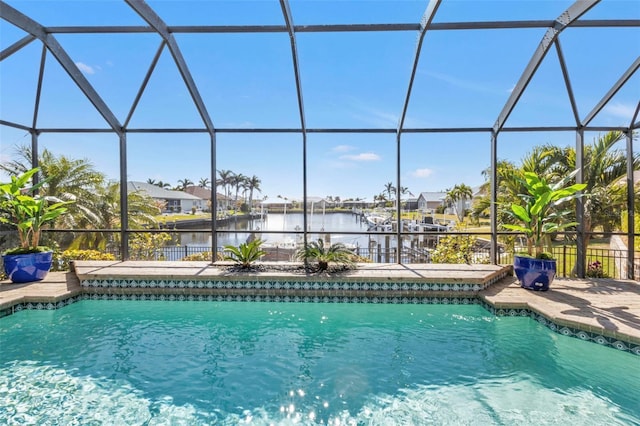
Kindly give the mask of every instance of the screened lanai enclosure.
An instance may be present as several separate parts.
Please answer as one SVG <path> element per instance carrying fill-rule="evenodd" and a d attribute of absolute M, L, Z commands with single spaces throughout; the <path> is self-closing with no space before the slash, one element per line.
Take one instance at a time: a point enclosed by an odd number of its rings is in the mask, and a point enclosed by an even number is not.
<path fill-rule="evenodd" d="M 510 218 L 503 211 L 518 195 L 513 190 L 515 171 L 534 171 L 555 179 L 576 170 L 575 181 L 588 185 L 567 219 L 578 224 L 554 236 L 554 252 L 561 262 L 560 274 L 584 277 L 595 262 L 605 263 L 607 276 L 638 279 L 639 245 L 640 151 L 635 136 L 640 123 L 640 3 L 634 0 L 536 1 L 433 0 L 429 1 L 189 1 L 148 0 L 102 1 L 0 1 L 0 129 L 3 182 L 11 174 L 40 166 L 46 195 L 75 199 L 69 215 L 46 234 L 58 249 L 95 249 L 113 252 L 119 259 L 180 259 L 193 252 L 207 252 L 213 261 L 221 248 L 261 237 L 265 247 L 283 251 L 311 241 L 342 242 L 370 262 L 449 262 L 443 247 L 456 254 L 469 242 L 464 262 L 508 263 L 523 239 L 500 226 Z M 3 249 L 10 244 L 10 235 L 3 233 Z"/>

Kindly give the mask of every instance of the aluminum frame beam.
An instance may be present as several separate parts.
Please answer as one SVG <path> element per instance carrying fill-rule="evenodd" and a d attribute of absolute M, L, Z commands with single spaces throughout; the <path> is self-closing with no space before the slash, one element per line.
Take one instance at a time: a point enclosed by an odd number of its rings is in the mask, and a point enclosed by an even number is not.
<path fill-rule="evenodd" d="M 550 132 L 554 131 L 561 132 L 576 131 L 580 129 L 587 131 L 625 131 L 630 128 L 626 126 L 542 126 L 538 127 L 504 127 L 501 131 L 502 133 L 515 132 Z M 356 129 L 342 128 L 306 128 L 307 134 L 313 133 L 332 134 L 396 134 L 398 129 L 386 128 L 360 128 Z M 422 134 L 445 133 L 490 133 L 494 130 L 490 127 L 484 128 L 404 128 L 402 133 Z M 302 133 L 302 129 L 298 128 L 217 128 L 215 132 L 234 134 L 244 133 L 255 134 L 266 134 L 281 133 L 285 134 Z M 126 133 L 210 133 L 204 128 L 128 128 Z M 37 132 L 44 133 L 110 133 L 114 131 L 106 128 L 39 128 Z M 30 130 L 28 126 L 0 119 L 0 124 Z M 640 122 L 636 122 L 631 128 L 640 127 Z"/>
<path fill-rule="evenodd" d="M 413 63 L 405 97 L 398 123 L 396 135 L 396 207 L 397 229 L 396 235 L 399 247 L 402 247 L 401 204 L 400 200 L 402 191 L 401 180 L 401 135 L 404 125 L 414 83 L 423 43 L 427 31 L 430 27 L 440 5 L 442 0 L 430 0 L 420 22 L 420 27 L 418 31 L 418 39 L 416 45 Z M 400 264 L 400 255 L 396 261 Z"/>
<path fill-rule="evenodd" d="M 499 132 L 512 112 L 541 63 L 556 39 L 563 30 L 580 18 L 585 13 L 598 3 L 601 0 L 578 0 L 554 21 L 553 24 L 546 32 L 516 85 L 499 115 L 493 127 L 494 132 Z"/>
<path fill-rule="evenodd" d="M 636 279 L 640 279 L 640 277 L 635 276 L 635 251 L 639 248 L 635 246 L 635 238 L 633 238 L 635 230 L 635 215 L 637 212 L 635 206 L 635 197 L 634 166 L 633 147 L 634 143 L 632 130 L 627 130 L 626 135 L 627 165 L 626 187 L 627 197 L 627 227 L 628 231 L 627 252 L 627 278 L 632 280 Z M 638 109 L 635 110 L 637 115 Z"/>
<path fill-rule="evenodd" d="M 569 98 L 570 104 L 576 125 L 580 127 L 580 121 L 579 114 L 570 79 L 568 71 L 562 50 L 560 41 L 557 37 L 554 43 L 555 47 L 562 73 Z"/>
<path fill-rule="evenodd" d="M 0 125 L 19 129 L 27 131 L 31 131 L 35 129 L 32 128 L 18 123 L 16 123 L 9 121 L 0 119 Z M 105 132 L 110 132 L 113 130 L 105 130 Z"/>
<path fill-rule="evenodd" d="M 640 67 L 640 56 L 636 58 L 636 59 L 617 81 L 603 97 L 587 116 L 583 119 L 582 124 L 584 126 L 588 125 L 602 109 L 611 99 L 624 85 L 631 77 Z"/>
<path fill-rule="evenodd" d="M 43 26 L 2 1 L 0 1 L 0 17 L 9 22 L 40 40 L 47 48 L 60 64 L 67 73 L 107 122 L 116 133 L 120 135 L 122 132 L 122 127 L 116 117 L 76 65 L 64 48 L 60 45 L 55 37 L 47 32 Z"/>
<path fill-rule="evenodd" d="M 36 39 L 36 37 L 30 34 L 29 34 L 11 45 L 0 52 L 0 61 L 5 59 L 14 53 L 18 51 Z"/>
<path fill-rule="evenodd" d="M 208 131 L 211 133 L 215 132 L 212 120 L 202 99 L 189 69 L 178 45 L 173 35 L 166 24 L 147 3 L 142 0 L 124 0 L 127 4 L 159 34 L 166 43 L 172 55 L 177 67 L 197 109 Z"/>
<path fill-rule="evenodd" d="M 419 62 L 423 42 L 427 31 L 430 27 L 434 17 L 441 2 L 441 0 L 430 0 L 430 1 L 421 19 L 420 24 L 414 58 L 407 90 L 400 117 L 399 118 L 397 133 L 400 134 L 404 125 L 409 104 L 413 85 Z"/>
<path fill-rule="evenodd" d="M 290 40 L 291 54 L 296 87 L 298 108 L 300 119 L 302 136 L 303 150 L 303 156 L 302 160 L 303 172 L 303 234 L 304 248 L 308 243 L 308 234 L 309 230 L 308 226 L 307 207 L 307 134 L 302 87 L 295 32 L 293 23 L 293 19 L 288 0 L 280 0 L 280 4 Z"/>
<path fill-rule="evenodd" d="M 554 26 L 554 20 L 515 20 L 509 21 L 455 22 L 444 22 L 432 23 L 430 27 L 431 31 L 506 29 L 537 28 L 546 28 Z M 323 32 L 372 32 L 395 31 L 420 31 L 420 24 L 409 23 L 379 24 L 327 24 L 293 25 L 294 32 L 302 33 Z M 178 25 L 168 27 L 169 32 L 174 33 L 283 33 L 288 32 L 288 27 L 281 25 Z M 155 33 L 155 29 L 145 26 L 52 26 L 44 28 L 50 33 Z M 581 28 L 594 27 L 640 27 L 640 20 L 636 19 L 617 20 L 609 19 L 576 21 L 572 26 Z"/>
<path fill-rule="evenodd" d="M 124 125 L 125 129 L 127 127 L 134 113 L 147 85 L 160 57 L 163 50 L 166 44 L 167 43 L 163 40 L 160 45 L 155 54 L 144 78 L 133 102 L 129 112 L 125 120 Z"/>
<path fill-rule="evenodd" d="M 636 121 L 640 112 L 640 101 L 639 101 L 634 113 L 634 114 L 630 121 L 630 128 L 633 129 L 637 128 L 640 126 L 640 122 L 638 122 Z"/>

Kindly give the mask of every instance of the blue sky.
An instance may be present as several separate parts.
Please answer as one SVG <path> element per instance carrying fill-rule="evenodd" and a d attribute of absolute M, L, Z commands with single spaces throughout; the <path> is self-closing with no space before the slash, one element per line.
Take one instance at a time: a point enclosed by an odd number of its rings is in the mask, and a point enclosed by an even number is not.
<path fill-rule="evenodd" d="M 297 33 L 297 41 L 307 128 L 397 128 L 413 63 L 417 32 L 406 32 Z M 539 28 L 519 30 L 432 31 L 425 38 L 404 127 L 492 127 L 545 31 Z M 244 34 L 175 34 L 177 41 L 216 128 L 281 128 L 300 127 L 289 39 L 286 33 Z M 396 182 L 396 136 L 392 134 L 308 134 L 308 195 L 371 198 L 389 182 Z M 156 34 L 56 34 L 57 39 L 122 124 L 161 41 Z M 488 133 L 456 133 L 452 134 L 403 134 L 401 149 L 401 184 L 414 193 L 445 190 L 458 183 L 477 186 L 484 180 L 480 172 L 490 164 Z M 560 37 L 581 119 L 586 115 L 640 54 L 640 28 L 568 28 Z M 302 197 L 302 151 L 300 134 L 217 134 L 217 168 L 261 178 L 262 196 Z M 199 180 L 210 175 L 209 137 L 205 134 L 134 134 L 128 134 L 129 180 L 161 180 L 176 185 L 179 179 Z M 169 52 L 165 49 L 128 127 L 133 128 L 204 128 Z M 284 24 L 278 1 L 149 1 L 149 5 L 170 25 L 280 25 Z M 424 12 L 428 1 L 290 1 L 294 24 L 393 23 L 417 23 Z M 570 126 L 575 125 L 555 50 L 548 54 L 507 122 L 506 126 Z M 51 55 L 47 55 L 38 127 L 108 128 L 105 122 Z M 7 3 L 46 26 L 83 25 L 145 25 L 141 18 L 122 1 L 39 1 L 11 0 Z M 0 119 L 27 125 L 31 125 L 42 44 L 35 41 L 0 63 Z M 481 20 L 552 20 L 571 5 L 571 1 L 478 1 L 444 0 L 433 22 Z M 110 134 L 45 133 L 40 136 L 40 147 L 75 158 L 86 158 L 111 178 L 118 178 L 118 138 Z M 591 124 L 595 126 L 628 126 L 640 96 L 640 73 L 636 72 Z M 504 133 L 499 136 L 498 157 L 517 161 L 538 143 L 575 144 L 573 132 L 555 133 Z M 585 15 L 583 19 L 640 19 L 640 1 L 604 0 Z M 31 142 L 27 132 L 0 125 L 0 159 L 11 159 L 15 145 Z M 0 49 L 5 49 L 26 34 L 2 19 L 0 23 Z M 598 136 L 596 132 L 587 132 L 587 142 Z"/>

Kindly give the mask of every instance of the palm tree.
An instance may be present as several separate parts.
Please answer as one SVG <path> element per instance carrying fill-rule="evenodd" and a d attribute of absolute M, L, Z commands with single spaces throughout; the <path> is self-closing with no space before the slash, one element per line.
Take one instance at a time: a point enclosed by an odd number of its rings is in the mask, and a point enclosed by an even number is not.
<path fill-rule="evenodd" d="M 245 181 L 246 177 L 241 173 L 237 173 L 232 176 L 231 181 L 231 186 L 235 187 L 235 203 L 237 203 L 238 199 L 238 195 L 240 191 L 240 189 L 243 185 Z"/>
<path fill-rule="evenodd" d="M 156 185 L 156 183 L 155 179 L 148 178 L 146 182 L 147 183 L 152 185 Z"/>
<path fill-rule="evenodd" d="M 246 182 L 247 188 L 249 191 L 249 208 L 251 209 L 253 206 L 253 195 L 254 191 L 262 192 L 260 190 L 261 181 L 257 176 L 253 175 L 253 176 L 249 178 L 248 177 Z"/>
<path fill-rule="evenodd" d="M 198 185 L 198 186 L 202 188 L 209 189 L 210 187 L 210 182 L 211 182 L 209 178 L 200 178 Z"/>
<path fill-rule="evenodd" d="M 625 134 L 620 131 L 610 131 L 593 139 L 593 143 L 584 147 L 584 164 L 582 177 L 587 186 L 584 192 L 589 195 L 585 198 L 582 225 L 584 233 L 584 248 L 588 245 L 593 229 L 600 228 L 606 232 L 613 230 L 619 223 L 619 212 L 626 207 L 626 197 L 625 186 L 618 183 L 626 176 L 626 150 L 613 149 L 616 144 L 625 138 Z M 576 157 L 574 148 L 562 148 L 551 146 L 546 146 L 556 165 L 557 169 L 556 173 L 568 173 L 576 168 Z M 640 154 L 636 153 L 633 159 L 633 170 L 640 170 Z"/>
<path fill-rule="evenodd" d="M 85 215 L 89 214 L 91 207 L 97 200 L 95 188 L 103 184 L 105 176 L 94 168 L 93 164 L 86 159 L 73 159 L 63 155 L 57 156 L 45 148 L 41 154 L 38 160 L 40 170 L 39 175 L 40 180 L 45 182 L 40 189 L 40 194 L 66 201 L 75 201 L 69 207 L 69 213 L 60 218 L 60 222 L 66 227 L 74 227 L 76 223 L 82 220 Z M 17 151 L 17 159 L 0 164 L 0 169 L 11 175 L 19 175 L 30 169 L 32 164 L 32 149 L 28 146 L 18 146 Z"/>
<path fill-rule="evenodd" d="M 83 232 L 76 237 L 71 244 L 70 249 L 87 249 L 106 250 L 119 244 L 119 234 L 107 233 L 98 231 L 105 229 L 117 229 L 121 228 L 120 217 L 120 186 L 118 182 L 109 182 L 96 188 L 95 203 L 88 209 L 82 221 L 77 224 L 78 229 L 95 230 L 97 232 Z M 128 213 L 128 224 L 130 229 L 142 229 L 146 227 L 154 227 L 157 223 L 155 216 L 160 214 L 160 209 L 149 196 L 142 192 L 135 191 L 127 193 Z"/>
<path fill-rule="evenodd" d="M 186 191 L 187 187 L 194 184 L 190 179 L 186 178 L 183 179 L 179 180 L 178 179 L 179 186 L 178 184 L 177 189 L 184 191 Z"/>
<path fill-rule="evenodd" d="M 167 182 L 163 182 L 162 180 L 160 180 L 155 183 L 156 187 L 157 186 L 164 189 L 169 188 L 172 186 Z"/>
<path fill-rule="evenodd" d="M 387 194 L 387 200 L 391 200 L 392 198 L 392 194 L 395 193 L 395 188 L 392 182 L 389 182 L 385 184 L 385 190 Z"/>
<path fill-rule="evenodd" d="M 218 175 L 219 173 L 220 179 L 216 182 L 216 186 L 222 186 L 224 190 L 224 194 L 226 198 L 226 207 L 228 210 L 228 202 L 230 197 L 230 193 L 229 188 L 231 184 L 232 178 L 235 174 L 230 170 L 218 170 Z"/>
<path fill-rule="evenodd" d="M 458 220 L 461 224 L 464 220 L 465 212 L 465 203 L 467 199 L 471 199 L 473 195 L 473 190 L 467 184 L 461 183 L 463 184 L 457 184 L 451 189 L 447 191 L 447 199 L 452 202 L 458 218 Z M 462 204 L 462 209 L 458 209 L 458 204 Z"/>

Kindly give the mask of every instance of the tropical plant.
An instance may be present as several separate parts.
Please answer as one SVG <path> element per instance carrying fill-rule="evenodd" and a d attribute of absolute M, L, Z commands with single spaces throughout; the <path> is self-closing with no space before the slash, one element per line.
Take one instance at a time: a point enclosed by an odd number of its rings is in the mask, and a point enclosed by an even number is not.
<path fill-rule="evenodd" d="M 296 254 L 296 258 L 305 262 L 314 261 L 312 262 L 317 262 L 318 270 L 323 271 L 328 269 L 330 263 L 335 263 L 347 266 L 353 265 L 353 253 L 343 243 L 332 243 L 329 247 L 325 247 L 324 242 L 321 238 L 316 241 L 308 243 L 305 247 L 299 250 Z"/>
<path fill-rule="evenodd" d="M 625 149 L 616 149 L 617 143 L 625 138 L 625 133 L 620 131 L 612 131 L 596 136 L 591 144 L 585 144 L 582 179 L 586 186 L 585 192 L 590 196 L 584 201 L 584 213 L 582 221 L 583 239 L 584 248 L 588 246 L 593 230 L 600 229 L 607 232 L 612 230 L 619 225 L 619 212 L 625 209 L 626 201 L 626 194 L 625 187 L 621 183 L 627 173 L 627 154 Z M 557 166 L 557 174 L 562 175 L 577 168 L 575 150 L 569 147 L 564 149 L 550 146 L 545 146 Z M 632 157 L 633 170 L 640 170 L 640 154 L 636 153 Z"/>
<path fill-rule="evenodd" d="M 391 200 L 392 198 L 392 194 L 396 193 L 395 192 L 395 188 L 392 182 L 387 182 L 384 186 L 384 192 L 386 192 L 387 196 L 387 198 L 385 199 Z"/>
<path fill-rule="evenodd" d="M 176 189 L 184 191 L 188 188 L 187 187 L 194 184 L 190 179 L 186 178 L 178 180 L 178 184 L 179 184 L 176 188 Z"/>
<path fill-rule="evenodd" d="M 224 260 L 229 260 L 234 262 L 239 265 L 244 269 L 250 268 L 254 262 L 258 261 L 263 256 L 267 254 L 261 247 L 263 240 L 259 239 L 255 239 L 249 242 L 240 244 L 238 247 L 231 245 L 226 245 L 224 248 L 224 252 L 229 254 L 224 255 Z"/>
<path fill-rule="evenodd" d="M 246 185 L 249 192 L 249 205 L 251 209 L 253 206 L 253 197 L 254 191 L 256 191 L 260 192 L 260 189 L 261 181 L 257 176 L 253 175 L 252 177 L 246 179 Z"/>
<path fill-rule="evenodd" d="M 42 181 L 28 188 L 33 177 L 39 172 L 39 168 L 33 168 L 18 176 L 11 176 L 11 182 L 0 184 L 0 222 L 11 224 L 17 228 L 20 244 L 19 248 L 7 251 L 8 254 L 21 254 L 48 251 L 48 248 L 39 247 L 39 243 L 42 229 L 57 218 L 67 212 L 67 207 L 72 201 L 64 201 L 51 197 L 33 195 L 46 182 Z"/>
<path fill-rule="evenodd" d="M 56 155 L 45 148 L 38 156 L 38 165 L 39 171 L 33 178 L 42 181 L 38 189 L 39 196 L 50 197 L 64 201 L 74 201 L 68 207 L 68 213 L 59 218 L 59 226 L 67 228 L 75 228 L 85 219 L 87 214 L 92 210 L 92 206 L 100 200 L 95 188 L 102 185 L 105 180 L 104 174 L 95 170 L 93 164 L 87 160 L 71 158 L 64 155 Z M 16 155 L 14 160 L 0 164 L 0 169 L 10 175 L 20 175 L 32 169 L 33 155 L 31 146 L 16 146 Z M 34 184 L 39 183 L 34 180 Z"/>
<path fill-rule="evenodd" d="M 198 185 L 199 187 L 208 189 L 210 188 L 210 184 L 211 182 L 209 178 L 200 178 Z"/>
<path fill-rule="evenodd" d="M 527 194 L 519 194 L 520 203 L 512 203 L 507 213 L 521 224 L 502 224 L 503 228 L 524 233 L 527 239 L 527 254 L 539 258 L 549 258 L 551 250 L 551 234 L 576 225 L 577 222 L 568 221 L 567 217 L 572 211 L 559 211 L 555 208 L 568 201 L 583 196 L 580 192 L 587 186 L 583 183 L 566 186 L 575 176 L 579 170 L 576 170 L 554 184 L 549 184 L 546 179 L 533 172 L 524 172 L 521 182 L 526 189 Z"/>
<path fill-rule="evenodd" d="M 143 232 L 137 232 L 130 235 L 129 242 L 130 256 L 131 260 L 164 260 L 164 252 L 158 250 L 172 240 L 170 233 L 162 232 L 157 233 Z"/>
<path fill-rule="evenodd" d="M 238 195 L 240 191 L 240 189 L 244 186 L 246 178 L 246 176 L 241 173 L 238 173 L 233 175 L 231 180 L 233 184 L 231 185 L 235 187 L 235 195 L 234 202 L 237 203 L 238 201 Z M 234 208 L 235 210 L 235 205 Z"/>
<path fill-rule="evenodd" d="M 87 208 L 83 220 L 79 221 L 77 225 L 78 229 L 95 230 L 95 232 L 83 232 L 75 237 L 69 248 L 74 249 L 87 249 L 108 250 L 111 246 L 119 244 L 119 235 L 99 230 L 111 230 L 121 228 L 120 217 L 120 186 L 118 182 L 109 182 L 96 188 L 95 191 L 98 196 L 93 204 Z M 128 215 L 128 229 L 143 229 L 157 227 L 156 217 L 162 211 L 152 198 L 142 191 L 133 191 L 127 193 Z"/>
<path fill-rule="evenodd" d="M 452 189 L 448 190 L 446 196 L 449 201 L 453 204 L 459 222 L 463 222 L 465 214 L 465 201 L 472 198 L 473 194 L 472 188 L 467 185 L 463 183 L 461 184 L 456 184 Z M 459 200 L 463 206 L 461 210 L 458 208 Z"/>
<path fill-rule="evenodd" d="M 226 208 L 228 209 L 228 203 L 230 195 L 230 190 L 229 188 L 231 184 L 232 178 L 234 174 L 231 170 L 226 170 L 222 169 L 217 171 L 220 177 L 218 181 L 216 182 L 216 186 L 222 186 L 224 192 L 226 204 Z"/>

